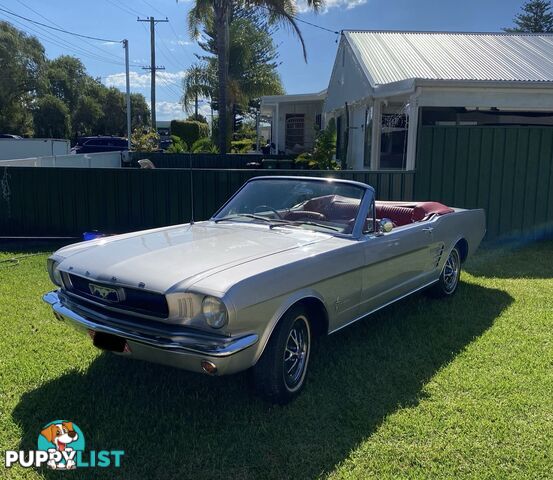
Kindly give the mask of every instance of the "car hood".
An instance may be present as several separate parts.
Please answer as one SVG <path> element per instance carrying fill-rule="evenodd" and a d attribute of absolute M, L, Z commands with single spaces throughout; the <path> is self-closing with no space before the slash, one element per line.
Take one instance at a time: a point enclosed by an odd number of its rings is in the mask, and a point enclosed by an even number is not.
<path fill-rule="evenodd" d="M 202 278 L 247 262 L 328 239 L 329 235 L 297 229 L 270 228 L 266 225 L 250 224 L 201 222 L 193 225 L 183 225 L 118 236 L 74 245 L 60 250 L 55 255 L 64 259 L 59 266 L 61 270 L 94 280 L 135 287 L 139 285 L 148 290 L 163 292 L 184 289 Z"/>

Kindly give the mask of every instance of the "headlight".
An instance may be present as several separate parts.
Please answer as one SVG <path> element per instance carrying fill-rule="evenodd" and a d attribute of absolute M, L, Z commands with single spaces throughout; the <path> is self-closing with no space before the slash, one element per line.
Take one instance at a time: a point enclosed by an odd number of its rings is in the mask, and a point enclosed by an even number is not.
<path fill-rule="evenodd" d="M 202 312 L 205 319 L 208 325 L 213 328 L 218 329 L 223 327 L 227 323 L 228 317 L 227 310 L 223 302 L 219 299 L 215 297 L 210 296 L 206 296 L 203 300 L 202 305 Z"/>
<path fill-rule="evenodd" d="M 53 283 L 58 286 L 63 287 L 63 284 L 61 274 L 58 268 L 59 262 L 51 259 L 48 259 L 47 267 L 50 278 Z"/>

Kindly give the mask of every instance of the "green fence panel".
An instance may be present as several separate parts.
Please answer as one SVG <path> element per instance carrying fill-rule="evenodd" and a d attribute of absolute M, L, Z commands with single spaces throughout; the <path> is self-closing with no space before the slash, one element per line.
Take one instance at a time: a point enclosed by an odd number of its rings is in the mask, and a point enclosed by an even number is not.
<path fill-rule="evenodd" d="M 553 234 L 553 127 L 499 126 L 422 126 L 419 133 L 413 198 L 417 200 L 433 200 L 463 208 L 485 208 L 487 217 L 487 239 L 509 236 L 540 236 Z"/>
<path fill-rule="evenodd" d="M 71 236 L 80 237 L 84 231 L 96 230 L 113 233 L 118 233 L 188 222 L 191 218 L 192 194 L 195 220 L 206 220 L 249 178 L 262 175 L 309 175 L 350 179 L 375 185 L 379 198 L 393 200 L 411 200 L 414 189 L 414 174 L 410 172 L 381 172 L 375 173 L 351 171 L 347 172 L 280 170 L 155 169 L 96 169 L 60 168 L 4 167 L 0 172 L 0 236 Z"/>

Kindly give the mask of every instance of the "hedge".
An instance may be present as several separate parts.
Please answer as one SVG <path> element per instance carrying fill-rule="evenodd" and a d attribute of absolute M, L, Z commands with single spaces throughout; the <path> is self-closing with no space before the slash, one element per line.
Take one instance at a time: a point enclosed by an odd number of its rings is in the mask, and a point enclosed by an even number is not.
<path fill-rule="evenodd" d="M 209 127 L 206 123 L 195 121 L 190 121 L 172 120 L 170 126 L 171 135 L 175 135 L 181 138 L 187 145 L 192 146 L 198 139 L 210 136 L 209 135 Z"/>

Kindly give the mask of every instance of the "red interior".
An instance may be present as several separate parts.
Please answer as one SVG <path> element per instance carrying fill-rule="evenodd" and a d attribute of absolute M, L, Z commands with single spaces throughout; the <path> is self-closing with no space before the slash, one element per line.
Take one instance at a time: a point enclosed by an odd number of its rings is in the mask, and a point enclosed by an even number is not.
<path fill-rule="evenodd" d="M 376 210 L 376 215 L 377 219 L 388 218 L 397 226 L 403 226 L 415 222 L 424 221 L 433 215 L 444 215 L 455 211 L 451 208 L 440 203 L 432 201 L 411 203 L 393 202 L 383 202 L 379 201 L 375 202 Z"/>
<path fill-rule="evenodd" d="M 316 220 L 326 220 L 332 222 L 344 222 L 353 223 L 359 204 L 359 200 L 337 195 L 328 195 L 308 200 L 301 210 L 288 212 L 285 217 L 291 220 L 303 218 L 308 218 Z M 429 219 L 432 215 L 441 215 L 452 213 L 453 209 L 437 202 L 400 202 L 376 201 L 375 206 L 377 219 L 388 218 L 398 227 Z"/>

